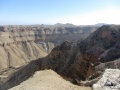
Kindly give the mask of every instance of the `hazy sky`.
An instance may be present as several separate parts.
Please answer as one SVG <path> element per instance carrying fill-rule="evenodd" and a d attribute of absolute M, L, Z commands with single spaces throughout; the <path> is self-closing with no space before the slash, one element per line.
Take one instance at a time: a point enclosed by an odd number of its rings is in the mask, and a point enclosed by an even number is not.
<path fill-rule="evenodd" d="M 0 0 L 0 25 L 11 24 L 46 24 L 65 23 L 71 23 L 77 25 L 81 25 L 101 23 L 116 24 L 120 24 L 120 0 Z"/>

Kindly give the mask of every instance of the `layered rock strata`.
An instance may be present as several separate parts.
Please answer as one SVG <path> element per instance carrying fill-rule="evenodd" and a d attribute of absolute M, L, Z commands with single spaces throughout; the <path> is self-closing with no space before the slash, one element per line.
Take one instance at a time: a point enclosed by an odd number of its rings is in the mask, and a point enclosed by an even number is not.
<path fill-rule="evenodd" d="M 43 60 L 40 66 L 41 66 L 41 69 L 52 69 L 63 76 L 64 78 L 69 79 L 74 83 L 76 83 L 82 80 L 91 79 L 92 79 L 99 76 L 104 70 L 104 69 L 108 67 L 109 68 L 119 67 L 120 63 L 116 61 L 116 59 L 120 58 L 119 42 L 120 38 L 120 26 L 118 25 L 106 25 L 99 28 L 99 29 L 94 32 L 84 40 L 83 41 L 79 43 L 79 42 L 75 44 L 70 42 L 65 42 L 62 44 L 54 48 L 50 54 Z M 102 66 L 101 62 L 102 63 L 103 63 L 107 66 Z M 116 62 L 109 62 L 115 60 Z M 101 67 L 102 69 L 100 70 L 99 68 Z"/>
<path fill-rule="evenodd" d="M 12 25 L 8 25 L 6 26 L 0 26 L 0 52 L 1 50 L 0 57 L 0 71 L 11 67 L 16 68 L 22 66 L 22 65 L 38 58 L 46 56 L 49 52 L 50 53 L 53 48 L 57 45 L 66 40 L 73 41 L 84 38 L 98 27 L 92 26 L 93 27 L 89 26 L 84 27 L 72 26 L 69 27 L 65 26 L 47 25 Z M 88 28 L 91 27 L 90 29 Z"/>
<path fill-rule="evenodd" d="M 60 45 L 56 46 L 50 53 L 49 55 L 44 58 L 33 61 L 31 63 L 24 67 L 14 74 L 13 75 L 6 83 L 2 85 L 5 88 L 9 88 L 20 83 L 30 77 L 34 72 L 38 70 L 51 69 L 55 71 L 62 76 L 67 80 L 69 80 L 74 83 L 76 84 L 83 85 L 88 85 L 92 86 L 94 83 L 98 81 L 98 79 L 96 80 L 92 80 L 100 76 L 101 74 L 105 69 L 106 68 L 120 68 L 119 65 L 120 67 L 119 57 L 120 59 L 119 50 L 120 52 L 119 47 L 120 30 L 120 26 L 118 25 L 106 25 L 101 27 L 90 35 L 90 36 L 81 42 L 79 42 L 75 43 L 66 41 Z M 87 80 L 87 82 L 81 82 L 81 80 Z M 24 71 L 24 73 L 20 74 L 20 73 Z M 91 80 L 93 81 L 88 81 Z"/>
<path fill-rule="evenodd" d="M 91 62 L 98 62 L 98 61 L 102 62 L 106 62 L 114 60 L 120 58 L 120 42 L 119 44 L 120 40 L 120 26 L 118 25 L 106 25 L 99 28 L 99 29 L 92 33 L 92 34 L 79 44 L 79 48 L 80 48 L 83 59 Z"/>

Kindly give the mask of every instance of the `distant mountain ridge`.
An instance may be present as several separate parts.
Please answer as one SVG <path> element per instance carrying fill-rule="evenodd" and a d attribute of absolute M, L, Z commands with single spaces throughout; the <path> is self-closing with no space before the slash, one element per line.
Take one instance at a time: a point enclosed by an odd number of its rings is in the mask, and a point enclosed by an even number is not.
<path fill-rule="evenodd" d="M 65 41 L 71 41 L 76 42 L 74 41 L 80 40 L 85 38 L 91 33 L 97 29 L 99 27 L 94 26 L 90 27 L 89 26 L 83 27 L 79 26 L 75 26 L 71 24 L 67 23 L 66 25 L 62 24 L 64 26 L 60 26 L 58 25 L 62 25 L 61 24 L 57 24 L 58 26 L 52 25 L 8 25 L 0 26 L 0 49 L 2 53 L 0 55 L 0 71 L 8 69 L 12 67 L 18 67 L 24 65 L 24 64 L 41 57 L 43 56 L 41 55 L 45 56 L 57 45 L 58 45 Z"/>
<path fill-rule="evenodd" d="M 119 58 L 120 58 L 120 51 L 119 53 L 120 46 L 119 48 L 120 44 L 119 42 L 120 38 L 120 25 L 104 25 L 101 27 L 93 33 L 82 42 L 81 41 L 80 47 L 82 55 L 86 57 L 83 58 L 86 60 L 94 61 L 98 60 L 98 61 L 100 60 L 104 62 L 112 60 Z"/>
<path fill-rule="evenodd" d="M 110 24 L 102 23 L 98 23 L 94 25 L 96 26 L 100 26 L 100 27 L 104 25 L 108 25 Z"/>
<path fill-rule="evenodd" d="M 62 27 L 60 26 L 65 27 L 75 27 L 75 25 L 68 23 L 64 24 L 60 23 L 56 23 L 55 26 L 57 26 Z"/>
<path fill-rule="evenodd" d="M 84 80 L 90 77 L 95 77 L 91 75 L 93 75 L 99 72 L 99 70 L 102 71 L 100 69 L 95 69 L 96 66 L 103 62 L 103 63 L 112 62 L 110 64 L 111 65 L 115 65 L 113 64 L 115 63 L 110 61 L 113 61 L 120 58 L 120 25 L 103 25 L 103 26 L 99 28 L 94 32 L 87 37 L 86 39 L 81 42 L 74 43 L 70 42 L 65 42 L 62 44 L 54 48 L 48 56 L 44 59 L 40 65 L 41 67 L 41 69 L 51 69 L 55 71 L 61 75 L 65 78 L 70 79 L 73 83 L 77 83 L 78 85 L 78 81 L 83 80 Z M 113 68 L 113 66 L 109 66 L 109 64 L 110 63 L 108 63 L 106 67 Z M 120 63 L 115 62 L 116 64 L 117 66 L 115 67 L 119 66 Z M 101 66 L 102 65 L 98 66 L 102 68 L 104 67 L 105 69 L 105 66 Z M 98 74 L 97 74 L 98 76 L 100 75 Z"/>
<path fill-rule="evenodd" d="M 65 79 L 70 81 L 75 84 L 80 85 L 92 86 L 93 84 L 97 82 L 102 74 L 106 68 L 116 68 L 120 69 L 120 40 L 120 25 L 103 25 L 103 26 L 97 29 L 97 30 L 93 32 L 86 38 L 84 40 L 78 41 L 75 43 L 70 41 L 66 41 L 63 43 L 58 45 L 54 48 L 52 50 L 46 57 L 42 58 L 36 60 L 31 62 L 25 66 L 20 69 L 9 77 L 10 78 L 7 83 L 2 83 L 1 85 L 3 89 L 1 90 L 4 90 L 4 88 L 9 88 L 20 83 L 28 78 L 33 75 L 34 72 L 40 70 L 51 69 L 55 71 L 59 74 Z M 83 28 L 86 29 L 88 29 L 88 27 Z M 71 33 L 71 31 L 73 30 L 69 29 Z M 21 75 L 21 72 L 25 72 L 23 73 Z M 3 79 L 2 79 L 3 81 L 5 80 Z"/>

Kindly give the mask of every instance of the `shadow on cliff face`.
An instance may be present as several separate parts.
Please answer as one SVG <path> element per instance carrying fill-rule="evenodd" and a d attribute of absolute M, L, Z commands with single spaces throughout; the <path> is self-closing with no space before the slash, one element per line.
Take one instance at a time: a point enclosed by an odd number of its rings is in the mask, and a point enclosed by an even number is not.
<path fill-rule="evenodd" d="M 119 43 L 120 37 L 120 26 L 118 25 L 104 25 L 94 32 L 84 40 L 80 43 L 77 43 L 65 42 L 59 46 L 55 47 L 52 51 L 42 62 L 40 66 L 41 66 L 41 69 L 51 69 L 55 71 L 59 74 L 63 76 L 64 78 L 69 80 L 76 84 L 77 84 L 77 81 L 85 80 L 90 77 L 92 76 L 94 79 L 94 76 L 99 75 L 98 73 L 99 72 L 95 70 L 95 67 L 101 63 L 101 62 L 106 63 L 106 62 L 110 62 L 114 65 L 112 61 L 116 60 L 116 59 L 120 58 L 120 41 Z M 114 68 L 112 66 L 108 68 Z M 107 67 L 110 65 L 108 64 L 107 64 Z M 102 67 L 105 68 L 107 68 L 106 67 Z M 117 61 L 116 63 L 118 63 Z"/>
<path fill-rule="evenodd" d="M 76 43 L 68 42 L 67 41 L 60 45 L 54 48 L 49 55 L 44 58 L 36 60 L 31 62 L 26 66 L 22 68 L 12 75 L 11 77 L 5 84 L 1 85 L 1 90 L 5 90 L 19 84 L 23 81 L 30 77 L 34 74 L 35 71 L 47 69 L 51 69 L 55 71 L 66 79 L 74 83 L 74 84 L 78 84 L 77 81 L 85 80 L 90 77 L 88 76 L 95 75 L 94 73 L 96 73 L 95 70 L 96 68 L 98 71 L 97 66 L 101 60 L 101 62 L 106 62 L 116 60 L 114 59 L 120 58 L 120 49 L 119 45 L 120 45 L 119 41 L 120 35 L 120 27 L 118 26 L 114 26 L 114 25 L 112 26 L 104 26 L 100 28 L 96 31 L 90 35 L 90 36 L 80 43 Z M 109 67 L 109 64 L 114 65 L 114 63 L 112 62 L 111 63 L 107 63 L 106 65 L 110 68 L 111 66 Z M 102 65 L 98 67 L 99 68 L 106 68 L 106 66 L 102 66 Z M 116 66 L 118 62 L 115 62 Z M 95 76 L 91 77 L 94 78 L 94 77 Z M 118 65 L 119 67 L 119 64 Z"/>
<path fill-rule="evenodd" d="M 120 58 L 120 26 L 118 25 L 107 25 L 103 26 L 99 28 L 89 36 L 83 41 L 79 44 L 79 48 L 80 48 L 83 59 L 89 61 L 96 62 L 100 61 L 102 62 L 106 62 L 114 60 Z"/>
<path fill-rule="evenodd" d="M 92 66 L 91 68 L 90 65 L 87 61 L 83 60 L 78 46 L 77 44 L 71 42 L 67 42 L 67 41 L 65 42 L 59 46 L 55 47 L 49 55 L 45 58 L 44 57 L 44 61 L 43 59 L 42 62 L 40 66 L 42 66 L 39 68 L 44 69 L 51 69 L 55 71 L 66 79 L 71 81 L 76 84 L 77 83 L 76 80 L 85 80 L 89 75 L 93 73 L 91 69 L 91 72 L 89 72 L 90 67 L 92 70 Z"/>
<path fill-rule="evenodd" d="M 27 79 L 33 75 L 36 71 L 40 70 L 40 63 L 42 59 L 41 57 L 41 59 L 33 61 L 32 61 L 27 65 L 23 67 L 19 70 L 11 75 L 9 80 L 5 83 L 0 85 L 0 90 L 6 90 L 19 84 Z"/>
<path fill-rule="evenodd" d="M 81 54 L 77 45 L 78 44 L 71 43 L 73 42 L 64 42 L 64 43 L 59 46 L 58 46 L 53 49 L 49 55 L 44 58 L 39 59 L 31 62 L 27 65 L 23 67 L 19 70 L 10 76 L 10 78 L 6 83 L 2 84 L 0 90 L 6 90 L 19 84 L 24 81 L 30 77 L 37 71 L 47 69 L 51 69 L 55 71 L 59 74 L 64 78 L 67 80 L 71 81 L 72 83 L 77 84 L 77 81 L 84 80 L 91 74 L 93 73 L 92 71 L 89 63 L 83 60 L 82 59 Z M 89 70 L 90 68 L 90 72 Z"/>

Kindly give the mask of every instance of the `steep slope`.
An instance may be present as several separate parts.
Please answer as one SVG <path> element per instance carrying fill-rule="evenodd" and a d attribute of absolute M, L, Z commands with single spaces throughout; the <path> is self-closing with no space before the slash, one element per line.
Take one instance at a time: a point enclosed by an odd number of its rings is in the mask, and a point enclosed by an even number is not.
<path fill-rule="evenodd" d="M 93 78 L 98 77 L 100 72 L 99 73 L 98 68 L 94 68 L 102 62 L 104 63 L 105 62 L 112 61 L 116 59 L 120 58 L 120 50 L 119 46 L 120 34 L 120 26 L 114 25 L 106 25 L 99 28 L 99 29 L 94 32 L 84 40 L 83 41 L 79 43 L 79 42 L 75 44 L 70 42 L 65 42 L 59 46 L 55 47 L 49 55 L 43 60 L 42 61 L 41 65 L 41 69 L 51 69 L 55 71 L 61 75 L 65 78 L 71 80 L 71 82 L 78 84 L 79 81 L 89 79 L 90 77 Z M 111 68 L 113 66 L 109 67 L 109 63 L 108 65 L 107 63 L 107 67 Z M 115 64 L 111 62 L 111 64 L 113 65 Z M 119 62 L 117 62 L 118 65 L 119 67 Z M 105 68 L 104 66 L 102 66 L 100 67 Z"/>
<path fill-rule="evenodd" d="M 0 52 L 1 50 L 0 57 L 0 71 L 3 71 L 10 68 L 16 68 L 21 66 L 31 61 L 32 60 L 34 60 L 41 57 L 45 57 L 47 54 L 47 52 L 45 50 L 41 49 L 42 47 L 35 43 L 35 37 L 29 35 L 34 34 L 34 32 L 30 31 L 24 31 L 16 30 L 19 28 L 15 28 L 15 29 L 11 27 L 8 27 L 8 31 L 4 31 L 6 30 L 6 27 L 4 27 L 0 30 L 2 30 L 0 33 Z M 9 31 L 10 30 L 12 31 Z M 15 30 L 17 31 L 14 31 Z"/>
<path fill-rule="evenodd" d="M 13 74 L 7 75 L 10 73 L 6 72 L 5 73 L 2 78 L 0 75 L 0 81 L 1 79 L 0 86 L 0 90 L 7 90 L 12 87 L 17 85 L 24 81 L 33 75 L 36 71 L 40 70 L 40 65 L 39 67 L 40 63 L 41 59 L 42 61 L 42 57 L 40 60 L 34 60 L 29 63 L 25 65 L 24 65 L 18 69 L 14 72 L 11 73 Z M 9 72 L 11 72 L 10 69 Z M 5 77 L 6 76 L 8 77 Z"/>
<path fill-rule="evenodd" d="M 15 68 L 19 67 L 31 61 L 32 60 L 46 56 L 49 52 L 50 53 L 53 48 L 57 45 L 66 40 L 73 41 L 84 38 L 97 28 L 99 28 L 95 26 L 89 27 L 91 26 L 82 27 L 65 25 L 61 26 L 47 25 L 11 25 L 7 25 L 5 26 L 0 26 L 0 51 L 1 49 L 0 58 L 0 72 L 4 70 L 11 68 L 9 67 Z"/>
<path fill-rule="evenodd" d="M 106 25 L 104 26 L 103 26 L 96 31 L 92 33 L 92 34 L 79 44 L 79 47 L 81 51 L 82 57 L 85 60 L 92 62 L 100 61 L 103 62 L 110 61 L 115 59 L 120 58 L 120 40 L 119 42 L 120 38 L 120 26 L 118 25 Z"/>
<path fill-rule="evenodd" d="M 85 80 L 91 73 L 92 75 L 92 70 L 89 74 L 88 71 L 88 69 L 92 68 L 88 62 L 84 60 L 82 60 L 82 58 L 78 45 L 71 42 L 65 42 L 59 46 L 55 47 L 49 55 L 43 59 L 40 66 L 41 66 L 41 69 L 51 69 L 55 71 L 59 74 L 63 76 L 64 78 L 69 80 L 74 83 L 77 84 L 77 81 L 75 80 Z"/>
<path fill-rule="evenodd" d="M 43 71 L 35 72 L 35 74 L 27 80 L 21 83 L 21 84 L 10 89 L 8 90 L 74 90 L 72 89 L 77 90 L 91 90 L 91 88 L 89 87 L 84 87 L 73 85 L 73 84 L 69 82 L 64 80 L 63 78 L 53 71 L 51 70 L 45 70 Z"/>
<path fill-rule="evenodd" d="M 93 69 L 92 68 L 89 63 L 81 59 L 81 54 L 79 50 L 79 47 L 75 44 L 71 42 L 65 42 L 59 46 L 55 47 L 49 55 L 44 58 L 36 60 L 31 62 L 27 65 L 23 67 L 16 72 L 9 76 L 5 82 L 4 80 L 6 79 L 3 79 L 4 84 L 3 82 L 0 87 L 1 90 L 5 90 L 19 84 L 23 81 L 27 79 L 34 74 L 35 71 L 46 69 L 51 69 L 55 71 L 62 76 L 67 80 L 68 80 L 75 84 L 78 84 L 77 80 L 78 81 L 84 80 L 91 74 L 93 73 L 91 72 L 89 73 L 87 72 L 89 68 Z"/>
<path fill-rule="evenodd" d="M 3 88 L 9 88 L 13 86 L 17 85 L 31 76 L 34 72 L 38 70 L 51 69 L 55 71 L 67 80 L 68 80 L 75 84 L 81 85 L 91 85 L 98 81 L 93 79 L 97 77 L 103 72 L 105 68 L 120 68 L 119 57 L 120 59 L 119 50 L 120 52 L 119 47 L 120 30 L 120 26 L 114 25 L 106 25 L 101 27 L 97 30 L 98 31 L 93 32 L 90 36 L 81 42 L 79 42 L 75 43 L 66 41 L 60 45 L 56 46 L 50 53 L 49 55 L 41 59 L 39 59 L 18 70 L 18 72 L 14 73 L 6 83 L 2 84 Z M 85 81 L 83 82 L 80 80 L 87 80 L 87 82 Z M 25 72 L 23 73 L 21 75 L 21 72 Z"/>
<path fill-rule="evenodd" d="M 12 68 L 19 67 L 25 64 L 26 63 L 30 62 L 30 60 L 34 60 L 38 58 L 43 57 L 47 55 L 47 53 L 43 51 L 33 42 L 25 42 L 27 43 L 13 44 L 15 45 L 5 46 L 3 47 L 2 45 L 0 48 L 1 51 L 0 56 L 1 60 L 0 61 L 0 70 L 4 70 L 4 69 L 12 67 Z"/>

